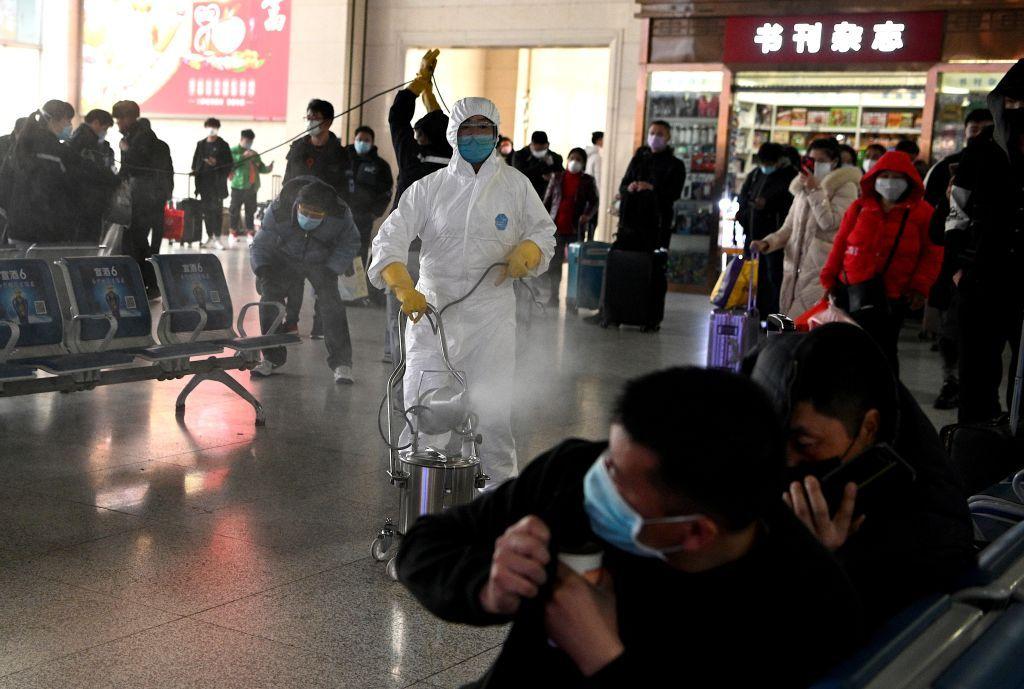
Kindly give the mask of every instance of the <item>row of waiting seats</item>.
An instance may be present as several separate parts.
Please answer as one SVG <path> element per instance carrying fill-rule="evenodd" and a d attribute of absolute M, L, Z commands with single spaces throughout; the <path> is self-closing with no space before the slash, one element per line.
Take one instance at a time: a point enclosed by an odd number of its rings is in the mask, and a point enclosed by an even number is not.
<path fill-rule="evenodd" d="M 239 311 L 236 324 L 230 294 L 219 258 L 209 254 L 173 254 L 150 258 L 162 295 L 162 308 L 154 339 L 152 317 L 141 271 L 136 261 L 124 256 L 66 256 L 52 263 L 40 258 L 0 258 L 0 397 L 89 390 L 97 386 L 151 380 L 191 378 L 176 400 L 176 412 L 183 416 L 188 395 L 205 379 L 222 383 L 255 408 L 257 426 L 266 423 L 262 404 L 226 372 L 251 369 L 259 362 L 261 349 L 298 344 L 301 340 L 294 334 L 247 335 L 243 326 L 247 311 L 260 303 L 246 303 Z M 270 332 L 274 333 L 284 316 L 284 305 L 264 303 L 263 308 L 276 308 L 276 320 Z"/>
<path fill-rule="evenodd" d="M 961 590 L 952 595 L 938 596 L 919 602 L 889 622 L 868 645 L 824 679 L 814 685 L 816 689 L 1024 689 L 1024 521 L 1018 521 L 981 551 L 976 569 L 963 583 Z"/>

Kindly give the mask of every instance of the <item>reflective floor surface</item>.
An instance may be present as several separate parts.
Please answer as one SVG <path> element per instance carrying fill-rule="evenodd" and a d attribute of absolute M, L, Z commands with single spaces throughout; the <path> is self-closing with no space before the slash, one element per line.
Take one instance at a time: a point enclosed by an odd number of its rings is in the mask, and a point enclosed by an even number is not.
<path fill-rule="evenodd" d="M 370 542 L 386 516 L 396 515 L 397 491 L 387 483 L 375 414 L 389 370 L 381 361 L 383 311 L 365 308 L 349 310 L 355 350 L 355 386 L 335 386 L 326 366 L 322 341 L 303 340 L 280 375 L 259 382 L 237 375 L 267 406 L 268 426 L 255 429 L 252 409 L 219 385 L 206 382 L 193 394 L 183 423 L 177 422 L 173 406 L 182 381 L 119 385 L 90 392 L 0 399 L 0 687 L 239 687 L 456 687 L 480 676 L 503 642 L 503 628 L 477 629 L 441 623 L 427 613 L 369 557 Z M 599 329 L 563 312 L 534 318 L 516 381 L 516 430 L 521 458 L 528 459 L 567 436 L 604 437 L 609 407 L 623 381 L 639 373 L 671 365 L 703 363 L 706 343 L 707 299 L 671 294 L 663 329 L 657 334 Z M 941 381 L 938 359 L 908 328 L 903 345 L 904 379 L 928 409 Z M 221 252 L 237 304 L 256 298 L 243 247 Z M 307 336 L 313 299 L 308 299 L 301 332 Z M 952 415 L 930 412 L 937 424 L 950 422 Z"/>

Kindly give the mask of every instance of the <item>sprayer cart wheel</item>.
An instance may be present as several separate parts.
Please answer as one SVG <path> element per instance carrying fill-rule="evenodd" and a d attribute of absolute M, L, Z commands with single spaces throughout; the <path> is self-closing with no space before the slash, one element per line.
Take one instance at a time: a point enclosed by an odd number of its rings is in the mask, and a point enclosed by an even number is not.
<path fill-rule="evenodd" d="M 398 581 L 397 566 L 397 558 L 393 556 L 388 562 L 386 566 L 386 571 L 388 576 L 394 581 Z"/>
<path fill-rule="evenodd" d="M 378 562 L 382 562 L 387 559 L 387 554 L 391 547 L 391 538 L 383 535 L 378 535 L 371 544 L 371 555 L 374 560 Z"/>

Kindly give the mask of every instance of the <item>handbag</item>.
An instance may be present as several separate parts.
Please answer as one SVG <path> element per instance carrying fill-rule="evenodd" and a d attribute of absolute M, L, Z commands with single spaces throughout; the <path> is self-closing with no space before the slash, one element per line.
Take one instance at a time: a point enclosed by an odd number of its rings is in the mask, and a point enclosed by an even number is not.
<path fill-rule="evenodd" d="M 112 195 L 107 209 L 104 215 L 104 219 L 109 223 L 117 224 L 127 226 L 131 225 L 132 213 L 132 201 L 130 183 L 126 181 L 121 184 L 117 187 Z"/>
<path fill-rule="evenodd" d="M 730 261 L 725 270 L 721 273 L 709 301 L 715 308 L 727 310 L 741 308 L 747 305 L 751 293 L 757 291 L 757 277 L 759 261 L 756 253 L 749 258 L 742 256 L 736 256 Z"/>
<path fill-rule="evenodd" d="M 868 309 L 874 309 L 888 314 L 890 306 L 885 287 L 884 278 L 893 260 L 904 232 L 910 213 L 909 207 L 904 214 L 893 245 L 881 270 L 872 278 L 853 284 L 849 284 L 838 281 L 833 290 L 834 302 L 836 306 L 852 316 Z"/>

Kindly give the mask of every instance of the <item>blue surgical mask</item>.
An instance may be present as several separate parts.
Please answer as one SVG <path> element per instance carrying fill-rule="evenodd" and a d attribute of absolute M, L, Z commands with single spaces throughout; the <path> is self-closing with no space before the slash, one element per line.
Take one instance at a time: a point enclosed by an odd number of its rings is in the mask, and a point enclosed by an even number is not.
<path fill-rule="evenodd" d="M 458 137 L 458 150 L 462 158 L 471 164 L 475 164 L 483 162 L 494 152 L 496 137 L 489 135 L 466 135 Z"/>
<path fill-rule="evenodd" d="M 606 463 L 606 454 L 602 454 L 587 472 L 584 481 L 584 506 L 595 535 L 618 549 L 636 556 L 666 560 L 668 555 L 683 550 L 682 545 L 658 550 L 639 541 L 638 536 L 645 525 L 689 522 L 699 519 L 702 515 L 687 515 L 650 519 L 645 519 L 622 498 L 609 473 Z"/>
<path fill-rule="evenodd" d="M 301 229 L 307 232 L 313 231 L 322 224 L 324 218 L 312 218 L 300 212 L 297 212 L 297 221 Z"/>
<path fill-rule="evenodd" d="M 362 155 L 369 153 L 372 148 L 373 144 L 368 141 L 360 140 L 356 140 L 353 145 L 355 150 L 357 154 Z"/>
<path fill-rule="evenodd" d="M 70 139 L 72 134 L 72 128 L 70 124 L 63 128 L 59 136 L 60 139 L 66 141 Z"/>
<path fill-rule="evenodd" d="M 760 169 L 763 174 L 768 175 L 774 172 L 777 168 L 777 166 L 771 165 L 760 165 Z"/>

